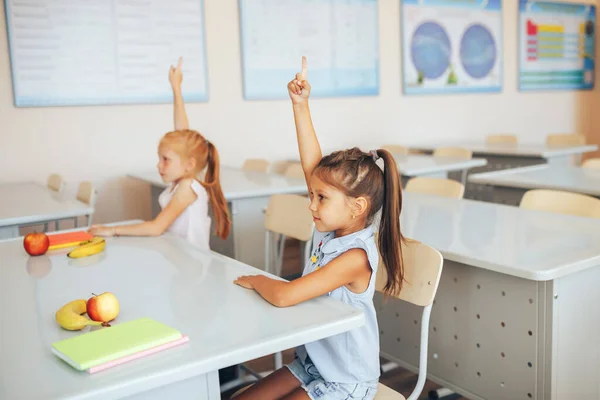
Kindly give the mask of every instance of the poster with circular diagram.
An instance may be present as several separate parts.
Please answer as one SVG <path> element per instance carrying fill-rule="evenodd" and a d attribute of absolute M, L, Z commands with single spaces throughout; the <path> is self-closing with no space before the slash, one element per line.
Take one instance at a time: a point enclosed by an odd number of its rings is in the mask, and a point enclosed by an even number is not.
<path fill-rule="evenodd" d="M 502 15 L 501 0 L 402 0 L 402 26 L 403 86 L 405 94 L 480 92 L 499 92 L 502 88 Z"/>

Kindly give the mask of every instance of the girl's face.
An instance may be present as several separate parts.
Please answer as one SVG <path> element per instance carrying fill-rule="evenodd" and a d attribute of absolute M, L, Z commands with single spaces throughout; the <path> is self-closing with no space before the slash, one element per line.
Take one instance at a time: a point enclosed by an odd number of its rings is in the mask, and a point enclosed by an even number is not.
<path fill-rule="evenodd" d="M 313 175 L 310 180 L 311 192 L 311 200 L 309 209 L 312 213 L 316 229 L 321 232 L 325 232 L 336 231 L 336 236 L 340 237 L 364 228 L 365 220 L 365 214 L 356 209 L 354 202 L 355 199 L 350 198 L 344 193 L 338 189 L 327 184 L 315 175 Z"/>
<path fill-rule="evenodd" d="M 158 171 L 164 183 L 168 183 L 175 182 L 185 176 L 189 173 L 189 163 L 185 163 L 179 155 L 167 146 L 161 145 L 158 152 L 159 160 L 157 166 Z"/>

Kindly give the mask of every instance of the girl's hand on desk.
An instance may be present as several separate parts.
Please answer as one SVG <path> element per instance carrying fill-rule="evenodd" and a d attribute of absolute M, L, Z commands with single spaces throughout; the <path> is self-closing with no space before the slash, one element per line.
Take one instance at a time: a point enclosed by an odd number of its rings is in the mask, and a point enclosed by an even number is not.
<path fill-rule="evenodd" d="M 240 276 L 233 282 L 236 284 L 247 289 L 249 289 L 253 290 L 254 286 L 252 282 L 254 276 Z"/>
<path fill-rule="evenodd" d="M 116 231 L 116 227 L 108 227 L 100 225 L 92 225 L 88 230 L 89 233 L 95 236 L 111 237 L 115 235 Z"/>
<path fill-rule="evenodd" d="M 307 64 L 306 57 L 302 56 L 302 68 L 301 72 L 297 73 L 294 79 L 288 83 L 288 92 L 293 104 L 299 104 L 306 103 L 308 100 L 311 88 L 311 87 L 307 80 Z"/>

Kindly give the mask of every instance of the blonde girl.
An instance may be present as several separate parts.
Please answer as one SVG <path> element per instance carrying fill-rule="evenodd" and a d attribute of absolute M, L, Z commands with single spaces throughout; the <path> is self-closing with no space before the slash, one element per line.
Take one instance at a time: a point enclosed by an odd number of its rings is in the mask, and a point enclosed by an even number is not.
<path fill-rule="evenodd" d="M 182 60 L 180 59 L 177 67 L 171 66 L 169 76 L 174 96 L 174 114 L 175 130 L 167 133 L 161 138 L 158 148 L 158 160 L 157 168 L 162 180 L 170 185 L 159 195 L 159 202 L 162 210 L 153 220 L 131 225 L 106 226 L 94 225 L 89 230 L 91 234 L 102 236 L 157 236 L 166 231 L 173 233 L 204 249 L 209 249 L 211 221 L 208 210 L 210 204 L 215 221 L 215 233 L 224 240 L 229 235 L 231 223 L 226 201 L 223 194 L 219 179 L 219 155 L 215 145 L 198 132 L 188 128 L 188 122 L 181 91 L 182 74 L 181 70 Z M 204 180 L 198 180 L 199 174 L 206 170 Z"/>

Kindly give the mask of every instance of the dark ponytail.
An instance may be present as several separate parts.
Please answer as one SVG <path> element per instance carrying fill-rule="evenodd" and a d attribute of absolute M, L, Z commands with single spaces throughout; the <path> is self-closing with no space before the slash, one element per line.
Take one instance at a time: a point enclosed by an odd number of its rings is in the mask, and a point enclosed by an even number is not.
<path fill-rule="evenodd" d="M 384 180 L 383 197 L 381 217 L 379 228 L 378 243 L 380 254 L 387 272 L 387 281 L 384 288 L 384 292 L 388 294 L 396 295 L 400 292 L 404 278 L 404 269 L 402 256 L 401 243 L 403 239 L 400 228 L 400 216 L 402 205 L 402 199 L 401 182 L 395 159 L 391 153 L 386 150 L 381 149 L 376 152 L 384 160 L 384 169 L 383 174 Z"/>

